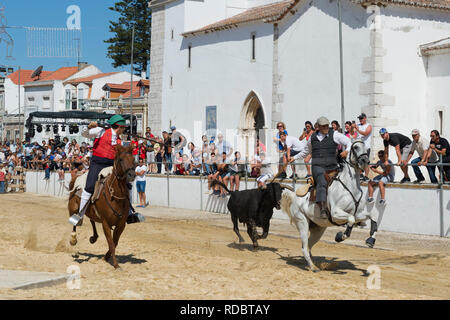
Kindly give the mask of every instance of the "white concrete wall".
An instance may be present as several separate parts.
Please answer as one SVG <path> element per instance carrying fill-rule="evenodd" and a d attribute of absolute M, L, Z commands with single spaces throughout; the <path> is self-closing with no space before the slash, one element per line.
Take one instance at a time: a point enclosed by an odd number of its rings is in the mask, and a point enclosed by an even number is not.
<path fill-rule="evenodd" d="M 239 117 L 246 98 L 252 90 L 258 94 L 261 99 L 266 117 L 266 124 L 270 124 L 271 118 L 272 84 L 272 25 L 264 24 L 256 24 L 227 31 L 219 32 L 183 39 L 178 33 L 174 40 L 170 41 L 170 32 L 166 32 L 166 39 L 164 51 L 164 59 L 162 99 L 162 128 L 167 130 L 171 122 L 179 128 L 183 128 L 194 134 L 194 121 L 202 121 L 202 130 L 205 130 L 206 106 L 217 106 L 217 127 L 224 132 L 228 129 L 237 129 L 239 125 Z M 166 8 L 166 30 L 181 28 L 183 24 L 184 8 L 176 3 Z M 251 63 L 251 53 L 252 47 L 251 36 L 252 32 L 256 32 L 256 61 Z M 192 67 L 188 69 L 188 47 L 192 44 Z M 170 77 L 173 77 L 173 88 L 170 87 Z M 201 135 L 201 131 L 195 135 Z"/>
<path fill-rule="evenodd" d="M 381 9 L 381 32 L 383 36 L 383 45 L 387 52 L 383 60 L 384 72 L 392 73 L 392 81 L 384 84 L 385 93 L 395 97 L 395 105 L 383 109 L 387 117 L 391 119 L 397 119 L 397 125 L 387 126 L 388 131 L 401 133 L 409 136 L 412 129 L 416 128 L 428 134 L 435 127 L 437 112 L 428 104 L 431 109 L 427 108 L 427 89 L 426 58 L 419 56 L 418 49 L 420 45 L 448 37 L 450 33 L 450 16 L 447 12 L 435 10 L 427 10 L 416 8 L 390 5 Z"/>
<path fill-rule="evenodd" d="M 321 116 L 327 116 L 330 121 L 335 120 L 341 121 L 340 63 L 338 14 L 336 1 L 329 1 L 313 0 L 300 5 L 298 12 L 280 25 L 279 49 L 279 72 L 282 77 L 278 92 L 284 96 L 284 100 L 281 104 L 282 118 L 286 124 L 289 134 L 295 136 L 300 136 L 304 127 L 304 122 L 308 120 L 313 123 Z M 367 97 L 359 95 L 360 84 L 366 81 L 366 75 L 362 73 L 362 67 L 363 59 L 370 55 L 369 46 L 369 31 L 365 24 L 367 15 L 364 9 L 347 1 L 342 1 L 344 75 L 345 103 L 345 112 L 346 120 L 355 120 L 361 112 L 361 108 L 367 104 Z"/>
<path fill-rule="evenodd" d="M 99 74 L 103 72 L 100 69 L 93 65 L 89 65 L 81 70 L 75 74 L 66 79 L 65 80 L 65 81 L 74 79 L 79 78 L 87 77 L 93 75 Z"/>
<path fill-rule="evenodd" d="M 387 188 L 386 198 L 387 206 L 383 208 L 377 205 L 371 205 L 367 208 L 378 216 L 379 230 L 407 233 L 440 236 L 439 190 L 435 189 L 416 188 L 412 189 L 397 187 Z M 227 213 L 226 207 L 227 199 L 222 199 L 215 196 L 210 196 L 207 187 L 207 181 L 199 178 L 190 178 L 170 177 L 169 182 L 166 176 L 147 176 L 146 190 L 147 200 L 153 206 L 169 206 L 175 208 L 219 212 Z M 26 172 L 26 192 L 68 198 L 68 191 L 64 188 L 64 184 L 68 187 L 70 180 L 70 174 L 65 174 L 65 183 L 57 182 L 58 177 L 57 173 L 51 173 L 51 179 L 44 182 L 44 172 Z M 445 189 L 443 194 L 444 214 L 444 233 L 446 237 L 450 237 L 450 189 Z M 280 211 L 274 211 L 274 218 L 288 220 L 287 216 Z M 138 203 L 134 183 L 133 195 L 134 203 Z M 248 182 L 248 189 L 255 188 L 255 182 Z M 378 189 L 375 193 L 377 203 L 379 199 Z M 241 182 L 241 190 L 245 189 L 245 182 Z M 367 189 L 363 188 L 366 194 Z"/>
<path fill-rule="evenodd" d="M 439 130 L 440 132 L 441 121 L 439 118 L 439 111 L 443 111 L 442 126 L 442 130 L 441 135 L 446 138 L 450 138 L 450 53 L 433 55 L 426 58 L 428 67 L 427 72 L 427 92 L 426 96 L 427 104 L 426 108 L 429 112 L 429 116 L 427 120 L 427 127 Z"/>
<path fill-rule="evenodd" d="M 15 84 L 11 79 L 7 78 L 5 80 L 4 89 L 5 87 L 4 95 L 5 111 L 10 114 L 19 114 L 19 86 Z M 20 85 L 20 103 L 21 109 L 20 107 L 21 114 L 25 110 L 23 109 L 25 104 L 24 100 L 25 92 L 23 85 Z"/>

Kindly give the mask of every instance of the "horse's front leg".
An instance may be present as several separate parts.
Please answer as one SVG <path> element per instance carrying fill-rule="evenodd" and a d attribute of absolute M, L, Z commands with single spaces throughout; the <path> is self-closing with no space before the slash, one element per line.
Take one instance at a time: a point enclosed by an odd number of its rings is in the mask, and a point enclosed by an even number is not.
<path fill-rule="evenodd" d="M 106 260 L 104 261 L 109 261 L 110 258 L 113 257 L 113 266 L 118 269 L 118 266 L 115 255 L 115 246 L 111 232 L 111 229 L 106 220 L 103 220 L 102 225 L 105 236 L 108 243 L 109 250 L 108 251 L 105 255 L 104 259 Z"/>
<path fill-rule="evenodd" d="M 113 233 L 113 240 L 115 247 L 116 248 L 117 248 L 120 237 L 124 230 L 126 225 L 126 223 L 124 223 L 124 224 L 120 226 L 116 226 Z"/>
<path fill-rule="evenodd" d="M 337 242 L 341 242 L 350 237 L 351 235 L 352 230 L 355 223 L 355 218 L 354 216 L 349 214 L 341 209 L 334 206 L 334 207 L 331 211 L 332 220 L 338 223 L 341 221 L 345 223 L 346 220 L 347 224 L 346 229 L 344 232 L 339 232 L 336 234 L 335 241 Z"/>
<path fill-rule="evenodd" d="M 91 223 L 93 230 L 93 236 L 89 239 L 91 244 L 93 244 L 97 241 L 98 237 L 98 234 L 96 229 L 95 220 L 94 222 L 91 218 Z"/>
<path fill-rule="evenodd" d="M 73 229 L 71 236 L 70 244 L 71 246 L 75 246 L 77 243 L 77 237 L 76 230 L 76 226 L 74 226 Z"/>

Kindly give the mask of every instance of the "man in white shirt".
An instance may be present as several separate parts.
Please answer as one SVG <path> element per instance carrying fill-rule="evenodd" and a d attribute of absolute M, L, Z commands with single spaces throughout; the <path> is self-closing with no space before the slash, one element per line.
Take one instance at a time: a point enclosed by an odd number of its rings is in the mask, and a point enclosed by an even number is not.
<path fill-rule="evenodd" d="M 273 178 L 273 172 L 271 168 L 270 159 L 271 158 L 266 158 L 266 157 L 265 153 L 260 153 L 260 156 L 255 155 L 255 159 L 257 162 L 257 166 L 260 167 L 260 176 L 257 178 L 258 188 L 262 189 L 266 189 L 266 181 L 271 178 Z"/>
<path fill-rule="evenodd" d="M 430 148 L 429 142 L 422 137 L 421 137 L 419 129 L 414 129 L 411 134 L 413 139 L 412 147 L 407 159 L 407 163 L 411 158 L 416 150 L 419 156 L 410 163 L 420 165 L 418 166 L 412 166 L 417 179 L 414 183 L 417 184 L 426 181 L 420 169 L 421 165 L 426 166 L 428 172 L 432 183 L 438 183 L 437 179 L 435 175 L 435 166 L 428 166 L 427 163 L 437 163 L 438 159 L 436 152 Z"/>
<path fill-rule="evenodd" d="M 232 156 L 233 150 L 230 146 L 228 142 L 223 139 L 223 134 L 219 133 L 217 138 L 219 139 L 215 142 L 215 144 L 218 150 L 218 154 L 221 155 L 222 155 L 224 151 L 226 153 L 228 158 Z"/>
<path fill-rule="evenodd" d="M 353 124 L 353 126 L 356 130 L 357 134 L 357 139 L 359 139 L 364 142 L 367 152 L 369 158 L 370 160 L 370 155 L 372 139 L 372 127 L 371 125 L 367 123 L 367 117 L 365 113 L 362 113 L 358 118 L 360 122 L 360 124 L 359 125 Z M 361 177 L 363 181 L 368 181 L 369 166 L 368 166 L 365 171 L 365 175 Z"/>
<path fill-rule="evenodd" d="M 325 177 L 325 173 L 338 169 L 337 157 L 336 159 L 338 145 L 343 145 L 344 151 L 340 154 L 343 159 L 346 159 L 351 148 L 352 143 L 350 139 L 344 135 L 336 131 L 334 131 L 329 127 L 330 123 L 328 119 L 324 117 L 320 117 L 317 122 L 319 126 L 319 132 L 315 132 L 307 142 L 307 148 L 297 156 L 304 158 L 310 154 L 312 155 L 312 172 L 314 180 L 316 184 L 316 202 L 320 209 L 320 217 L 323 219 L 328 219 L 330 213 L 328 209 L 327 198 L 327 190 L 328 184 Z"/>
<path fill-rule="evenodd" d="M 146 201 L 146 196 L 145 192 L 146 186 L 146 177 L 145 175 L 147 171 L 147 168 L 145 164 L 144 165 L 144 160 L 141 158 L 139 161 L 139 165 L 135 168 L 136 174 L 136 186 L 139 197 L 140 203 L 137 207 L 141 207 L 143 208 L 148 206 L 148 204 Z"/>
<path fill-rule="evenodd" d="M 285 148 L 286 152 L 283 161 L 285 167 L 288 162 L 293 162 L 295 158 L 293 158 L 299 154 L 299 153 L 305 149 L 307 140 L 300 141 L 297 137 L 292 136 L 288 136 L 285 132 L 281 132 L 280 134 L 279 132 L 280 140 L 281 144 L 286 147 Z M 297 174 L 295 172 L 295 165 L 292 165 L 293 174 L 292 174 L 290 178 L 298 178 Z"/>

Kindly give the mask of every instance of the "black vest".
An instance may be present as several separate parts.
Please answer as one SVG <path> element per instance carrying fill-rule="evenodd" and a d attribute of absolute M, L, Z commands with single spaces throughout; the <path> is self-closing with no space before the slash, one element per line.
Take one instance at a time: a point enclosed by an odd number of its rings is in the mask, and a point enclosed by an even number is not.
<path fill-rule="evenodd" d="M 328 134 L 321 142 L 317 137 L 316 131 L 311 137 L 312 153 L 312 166 L 319 166 L 325 168 L 323 169 L 332 170 L 337 167 L 337 161 L 336 156 L 338 144 L 334 142 L 334 132 L 331 128 Z"/>

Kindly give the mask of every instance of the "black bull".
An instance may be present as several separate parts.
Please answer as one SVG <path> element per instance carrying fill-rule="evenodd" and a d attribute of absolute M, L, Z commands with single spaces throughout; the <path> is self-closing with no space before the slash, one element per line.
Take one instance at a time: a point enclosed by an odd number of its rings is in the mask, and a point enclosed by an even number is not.
<path fill-rule="evenodd" d="M 231 219 L 233 223 L 234 227 L 233 229 L 239 238 L 240 243 L 244 242 L 244 240 L 239 232 L 238 221 L 247 225 L 247 231 L 256 249 L 258 246 L 257 240 L 267 238 L 270 225 L 270 220 L 273 215 L 273 209 L 275 208 L 279 210 L 283 187 L 278 183 L 269 183 L 264 190 L 258 189 L 230 192 L 224 184 L 216 180 L 212 182 L 212 186 L 218 185 L 224 188 L 231 196 L 228 202 L 227 206 L 231 214 Z M 255 227 L 259 227 L 263 229 L 263 234 L 259 235 Z"/>

